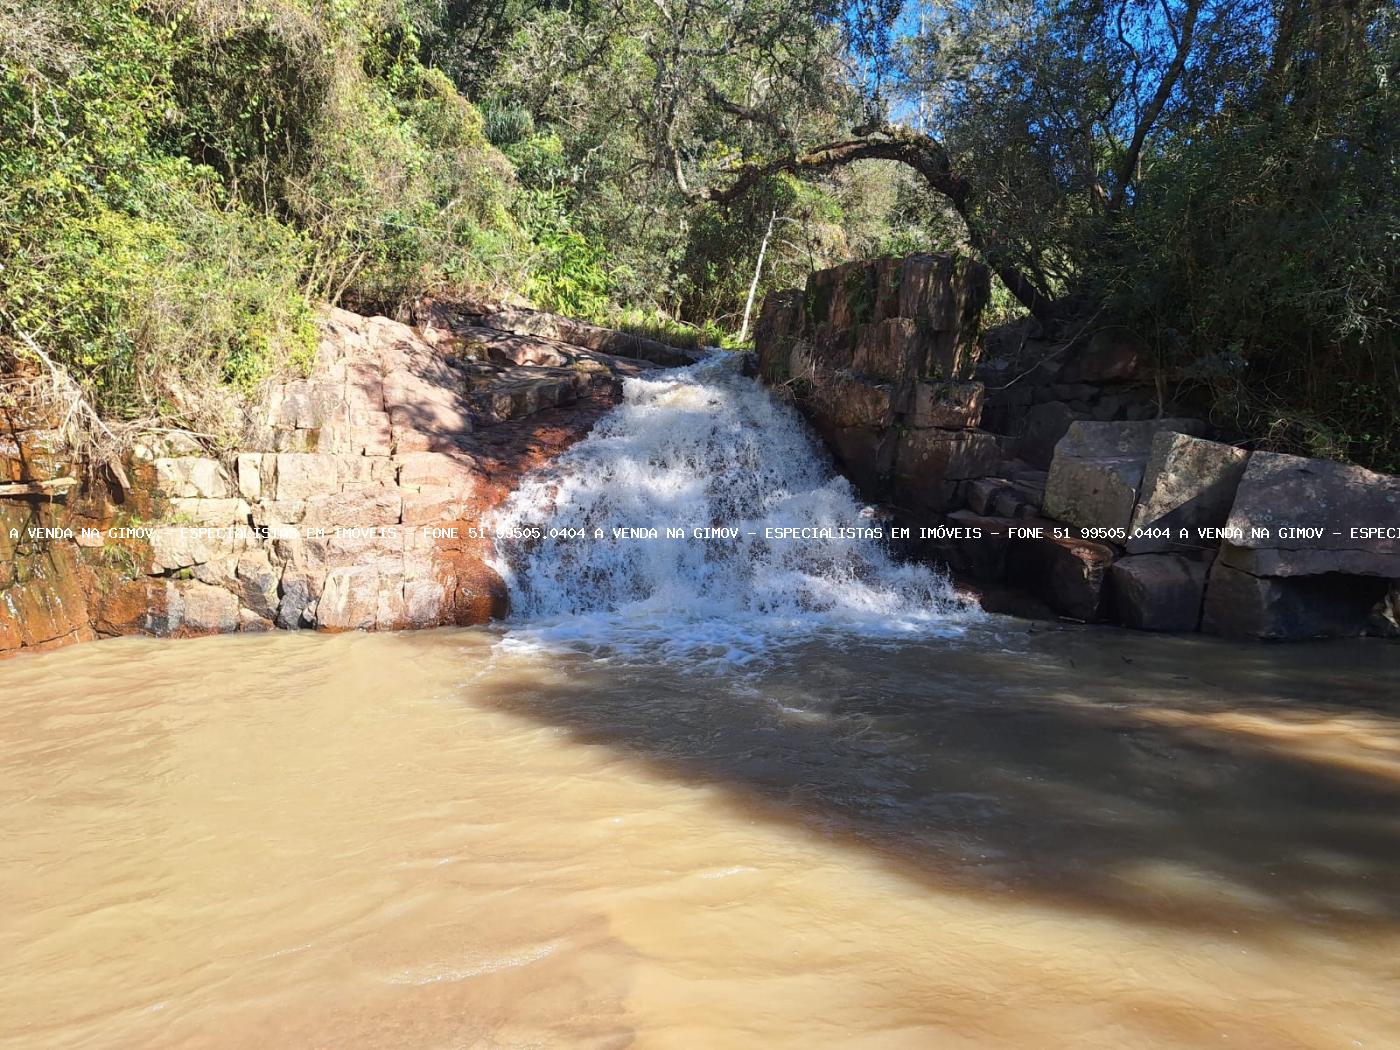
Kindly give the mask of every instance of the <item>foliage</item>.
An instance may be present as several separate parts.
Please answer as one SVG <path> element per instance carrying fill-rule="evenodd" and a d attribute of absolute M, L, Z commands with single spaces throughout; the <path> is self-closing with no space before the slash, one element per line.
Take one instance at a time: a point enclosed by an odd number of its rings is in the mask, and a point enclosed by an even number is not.
<path fill-rule="evenodd" d="M 1391 469 L 1400 466 L 1400 432 L 1393 406 L 1400 400 L 1399 299 L 1395 250 L 1400 231 L 1396 159 L 1400 12 L 1387 0 L 1334 4 L 1313 0 L 1134 0 L 1058 3 L 1010 0 L 979 4 L 936 0 L 922 4 L 924 31 L 905 46 L 905 97 L 947 146 L 953 166 L 973 189 L 968 209 L 988 250 L 1011 262 L 1070 316 L 1110 318 L 1136 329 L 1156 347 L 1165 376 L 1184 395 L 1205 390 L 1221 424 L 1272 447 L 1348 458 Z"/>
<path fill-rule="evenodd" d="M 514 189 L 509 165 L 485 140 L 480 116 L 443 75 L 420 64 L 417 41 L 401 7 L 372 0 L 166 0 L 144 4 L 126 0 L 0 0 L 0 254 L 0 340 L 15 352 L 31 337 L 80 378 L 104 412 L 127 418 L 160 417 L 229 442 L 240 424 L 238 398 L 281 369 L 306 367 L 314 350 L 313 303 L 322 298 L 391 311 L 425 291 L 471 283 L 518 284 L 526 255 L 524 236 L 510 211 Z"/>
<path fill-rule="evenodd" d="M 736 330 L 769 218 L 777 208 L 781 220 L 766 257 L 759 293 L 801 282 L 810 270 L 873 250 L 884 240 L 895 175 L 886 165 L 835 174 L 808 184 L 778 179 L 751 200 L 696 208 L 676 178 L 698 184 L 738 155 L 767 143 L 835 135 L 861 114 L 859 92 L 841 64 L 841 4 L 808 0 L 771 0 L 739 5 L 710 0 L 618 0 L 604 5 L 541 5 L 521 15 L 482 102 L 491 141 L 509 155 L 524 186 L 556 193 L 573 229 L 602 251 L 614 301 L 702 325 L 715 321 Z"/>
<path fill-rule="evenodd" d="M 520 208 L 523 219 L 537 253 L 526 288 L 529 298 L 546 309 L 580 318 L 596 318 L 605 311 L 610 302 L 611 279 L 606 267 L 606 256 L 604 250 L 574 228 L 563 206 L 562 193 L 554 190 L 532 190 L 522 194 Z"/>

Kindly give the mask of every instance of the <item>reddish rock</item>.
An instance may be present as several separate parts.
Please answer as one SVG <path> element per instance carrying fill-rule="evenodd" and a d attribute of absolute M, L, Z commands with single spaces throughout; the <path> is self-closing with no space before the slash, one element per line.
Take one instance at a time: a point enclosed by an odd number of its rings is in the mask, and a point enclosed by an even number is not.
<path fill-rule="evenodd" d="M 888 427 L 894 420 L 894 388 L 888 384 L 868 382 L 846 376 L 836 376 L 816 393 L 821 402 L 818 409 L 824 420 L 836 427 Z"/>
<path fill-rule="evenodd" d="M 167 610 L 166 580 L 145 576 L 132 580 L 108 574 L 100 577 L 92 592 L 91 610 L 93 627 L 97 634 L 104 637 L 123 635 L 146 631 L 151 622 L 164 622 Z"/>
<path fill-rule="evenodd" d="M 275 387 L 255 420 L 256 444 L 235 455 L 236 472 L 200 452 L 197 444 L 171 441 L 134 453 L 127 466 L 131 487 L 116 505 L 95 491 L 76 494 L 73 512 L 61 503 L 0 502 L 0 653 L 91 637 L 142 631 L 165 635 L 307 627 L 379 629 L 482 622 L 506 611 L 505 585 L 486 564 L 490 545 L 467 531 L 513 490 L 519 480 L 583 436 L 620 395 L 618 376 L 639 374 L 653 366 L 574 346 L 574 367 L 567 371 L 455 361 L 404 324 L 329 310 L 314 375 Z M 80 567 L 75 540 L 25 545 L 8 540 L 12 527 L 130 524 L 155 529 L 151 541 L 109 541 Z M 485 397 L 500 396 L 503 422 L 483 425 L 468 414 L 467 388 Z M 458 526 L 458 537 L 427 537 L 418 526 Z M 41 440 L 26 430 L 14 444 Z"/>
<path fill-rule="evenodd" d="M 909 318 L 892 318 L 878 323 L 864 324 L 855 329 L 855 344 L 851 366 L 854 372 L 877 380 L 901 382 L 915 378 L 924 373 L 928 358 L 929 340 L 919 323 Z"/>

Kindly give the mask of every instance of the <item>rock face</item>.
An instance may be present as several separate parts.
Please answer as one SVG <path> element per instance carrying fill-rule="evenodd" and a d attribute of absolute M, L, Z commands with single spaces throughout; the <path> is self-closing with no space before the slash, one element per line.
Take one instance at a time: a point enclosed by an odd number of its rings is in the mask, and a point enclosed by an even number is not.
<path fill-rule="evenodd" d="M 1206 632 L 1258 639 L 1298 639 L 1362 633 L 1400 636 L 1400 479 L 1334 463 L 1242 449 L 1211 439 L 1199 419 L 1162 414 L 1156 355 L 1137 334 L 1112 324 L 1047 339 L 1031 320 L 1001 327 L 974 341 L 986 274 L 977 267 L 937 255 L 849 264 L 812 274 L 805 290 L 770 295 L 755 333 L 763 381 L 790 392 L 847 474 L 870 500 L 892 502 L 902 523 L 930 533 L 913 546 L 918 556 L 942 562 L 1001 609 L 1042 609 L 1081 621 L 1108 620 L 1143 630 Z"/>
<path fill-rule="evenodd" d="M 1251 456 L 1228 519 L 1228 527 L 1243 534 L 1229 541 L 1222 557 L 1226 565 L 1261 576 L 1309 576 L 1333 573 L 1400 578 L 1400 479 L 1346 464 L 1259 451 Z"/>
<path fill-rule="evenodd" d="M 46 529 L 59 532 L 66 528 L 62 506 L 45 493 L 0 499 L 0 655 L 23 648 L 45 649 L 93 637 L 88 601 L 79 581 L 79 551 L 74 543 L 46 539 Z M 69 476 L 72 467 L 59 434 L 60 414 L 30 404 L 15 394 L 24 377 L 16 377 L 8 384 L 0 383 L 0 484 L 41 485 Z"/>
<path fill-rule="evenodd" d="M 1211 570 L 1204 604 L 1203 631 L 1228 637 L 1264 640 L 1295 640 L 1355 636 L 1366 634 L 1374 608 L 1385 597 L 1386 581 L 1372 578 L 1325 575 L 1297 579 L 1261 577 L 1237 570 L 1219 560 Z"/>
<path fill-rule="evenodd" d="M 135 449 L 127 465 L 133 491 L 117 494 L 81 493 L 66 505 L 45 500 L 0 498 L 0 654 L 124 632 L 183 635 L 280 628 L 379 629 L 479 623 L 505 612 L 505 586 L 488 565 L 489 543 L 474 526 L 509 494 L 518 479 L 583 436 L 618 397 L 621 379 L 659 366 L 529 331 L 547 332 L 686 364 L 692 359 L 683 351 L 629 337 L 611 342 L 592 327 L 522 310 L 459 319 L 440 310 L 426 329 L 331 309 L 324 317 L 317 363 L 310 375 L 273 386 L 260 406 L 246 448 L 224 458 L 211 457 L 190 441 Z M 13 457 L 0 448 L 0 469 L 17 481 L 51 476 L 68 465 L 30 452 L 57 446 L 43 418 L 21 429 L 14 420 L 3 428 L 17 447 Z M 57 536 L 29 540 L 30 526 L 52 526 Z"/>
<path fill-rule="evenodd" d="M 1198 557 L 1165 553 L 1132 555 L 1115 562 L 1110 571 L 1116 614 L 1124 626 L 1153 631 L 1190 632 L 1198 629 L 1201 619 L 1202 603 L 1211 556 Z"/>
<path fill-rule="evenodd" d="M 1204 429 L 1199 421 L 1183 419 L 1162 419 L 1138 422 L 1111 422 L 1081 421 L 1072 423 L 1055 449 L 1046 485 L 1044 511 L 1051 517 L 1080 526 L 1128 529 L 1156 436 L 1160 433 L 1193 434 Z"/>
<path fill-rule="evenodd" d="M 978 429 L 984 387 L 969 378 L 976 356 L 977 321 L 989 291 L 990 272 L 978 264 L 950 255 L 916 255 L 908 258 L 855 262 L 811 274 L 805 291 L 779 292 L 767 298 L 755 330 L 760 374 L 768 383 L 788 388 L 847 474 L 871 497 L 894 499 L 920 509 L 953 510 L 962 505 L 960 481 L 992 472 L 1004 456 L 1000 440 Z"/>
<path fill-rule="evenodd" d="M 606 328 L 551 313 L 502 305 L 430 302 L 418 310 L 418 321 L 427 329 L 437 328 L 461 334 L 470 329 L 479 329 L 478 338 L 497 341 L 501 334 L 528 337 L 517 343 L 501 339 L 500 346 L 512 346 L 539 359 L 534 361 L 513 360 L 515 364 L 561 365 L 580 359 L 577 350 L 652 363 L 666 367 L 679 367 L 695 363 L 696 356 L 688 351 L 647 337 Z"/>
<path fill-rule="evenodd" d="M 1012 541 L 1006 555 L 1007 579 L 1024 587 L 1045 601 L 1060 615 L 1087 622 L 1095 622 L 1106 617 L 1110 610 L 1105 578 L 1118 552 L 1111 545 L 1089 541 L 1048 537 Z"/>
<path fill-rule="evenodd" d="M 1176 432 L 1159 431 L 1154 437 L 1141 488 L 1141 496 L 1131 518 L 1131 529 L 1143 535 L 1128 540 L 1127 548 L 1130 553 L 1165 551 L 1184 546 L 1180 540 L 1154 533 L 1184 529 L 1194 532 L 1202 528 L 1218 528 L 1226 525 L 1250 454 L 1242 449 Z"/>

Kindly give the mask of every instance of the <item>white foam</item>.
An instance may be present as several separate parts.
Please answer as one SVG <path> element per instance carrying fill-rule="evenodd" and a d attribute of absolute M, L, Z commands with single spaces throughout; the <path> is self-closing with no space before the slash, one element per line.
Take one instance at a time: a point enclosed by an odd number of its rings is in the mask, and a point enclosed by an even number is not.
<path fill-rule="evenodd" d="M 496 565 L 510 587 L 513 612 L 506 648 L 561 647 L 588 651 L 605 658 L 645 654 L 684 658 L 699 665 L 742 666 L 778 646 L 822 634 L 895 639 L 960 633 L 963 623 L 980 618 L 980 610 L 955 594 L 945 577 L 924 566 L 897 563 L 879 541 L 852 537 L 798 540 L 764 539 L 765 528 L 867 528 L 876 522 L 839 475 L 795 411 L 737 372 L 735 355 L 715 352 L 695 366 L 625 383 L 623 403 L 547 469 L 528 478 L 495 515 Z M 509 540 L 500 534 L 528 526 L 584 529 L 583 539 Z M 692 528 L 737 528 L 735 539 L 696 540 Z M 657 528 L 656 539 L 613 539 L 612 529 Z M 666 538 L 666 527 L 685 529 L 684 539 Z"/>

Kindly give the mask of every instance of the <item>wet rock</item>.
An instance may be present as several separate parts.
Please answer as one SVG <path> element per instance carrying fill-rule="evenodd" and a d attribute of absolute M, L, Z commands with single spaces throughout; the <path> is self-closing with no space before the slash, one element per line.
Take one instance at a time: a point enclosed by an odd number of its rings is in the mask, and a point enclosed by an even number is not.
<path fill-rule="evenodd" d="M 1086 622 L 1095 622 L 1105 618 L 1111 607 L 1105 584 L 1108 570 L 1118 554 L 1109 544 L 1046 535 L 1040 538 L 1016 538 L 1010 543 L 1006 557 L 1006 579 L 1029 590 L 1045 601 L 1061 615 Z"/>
<path fill-rule="evenodd" d="M 25 431 L 0 432 L 0 483 L 45 481 L 69 475 L 73 468 L 72 458 L 57 429 L 34 429 Z"/>
<path fill-rule="evenodd" d="M 1400 638 L 1400 582 L 1394 582 L 1373 609 L 1370 615 L 1368 625 L 1368 633 L 1376 637 L 1393 638 Z"/>
<path fill-rule="evenodd" d="M 60 542 L 46 542 L 12 549 L 9 585 L 0 590 L 0 622 L 6 625 L 0 632 L 0 652 L 21 648 L 46 648 L 92 637 L 86 599 L 78 585 L 77 561 L 72 547 Z"/>
<path fill-rule="evenodd" d="M 839 465 L 860 490 L 871 498 L 877 498 L 884 494 L 893 465 L 896 440 L 893 430 L 873 427 L 841 427 L 819 426 L 818 430 Z"/>
<path fill-rule="evenodd" d="M 1400 477 L 1380 474 L 1347 464 L 1269 452 L 1254 452 L 1242 476 L 1226 527 L 1242 534 L 1230 540 L 1221 557 L 1226 565 L 1260 576 L 1307 576 L 1334 573 L 1400 578 L 1400 539 L 1392 535 L 1400 516 Z M 1256 535 L 1256 530 L 1266 530 L 1268 535 Z"/>
<path fill-rule="evenodd" d="M 1303 640 L 1319 638 L 1359 636 L 1367 631 L 1372 611 L 1385 592 L 1388 582 L 1379 578 L 1338 575 L 1323 575 L 1289 578 L 1255 576 L 1232 567 L 1217 558 L 1208 578 L 1201 629 L 1207 633 L 1230 637 L 1269 640 Z"/>
<path fill-rule="evenodd" d="M 1109 575 L 1117 619 L 1125 626 L 1143 630 L 1174 632 L 1194 632 L 1200 624 L 1203 598 L 1211 555 L 1202 558 L 1170 553 L 1148 553 L 1125 557 L 1112 564 Z"/>
<path fill-rule="evenodd" d="M 937 550 L 941 557 L 955 572 L 983 581 L 998 581 L 1004 579 L 1006 572 L 1006 555 L 1010 542 L 1008 529 L 1022 523 L 1012 519 L 978 513 L 968 510 L 956 510 L 946 515 L 946 523 L 951 533 L 948 538 L 937 542 Z"/>

